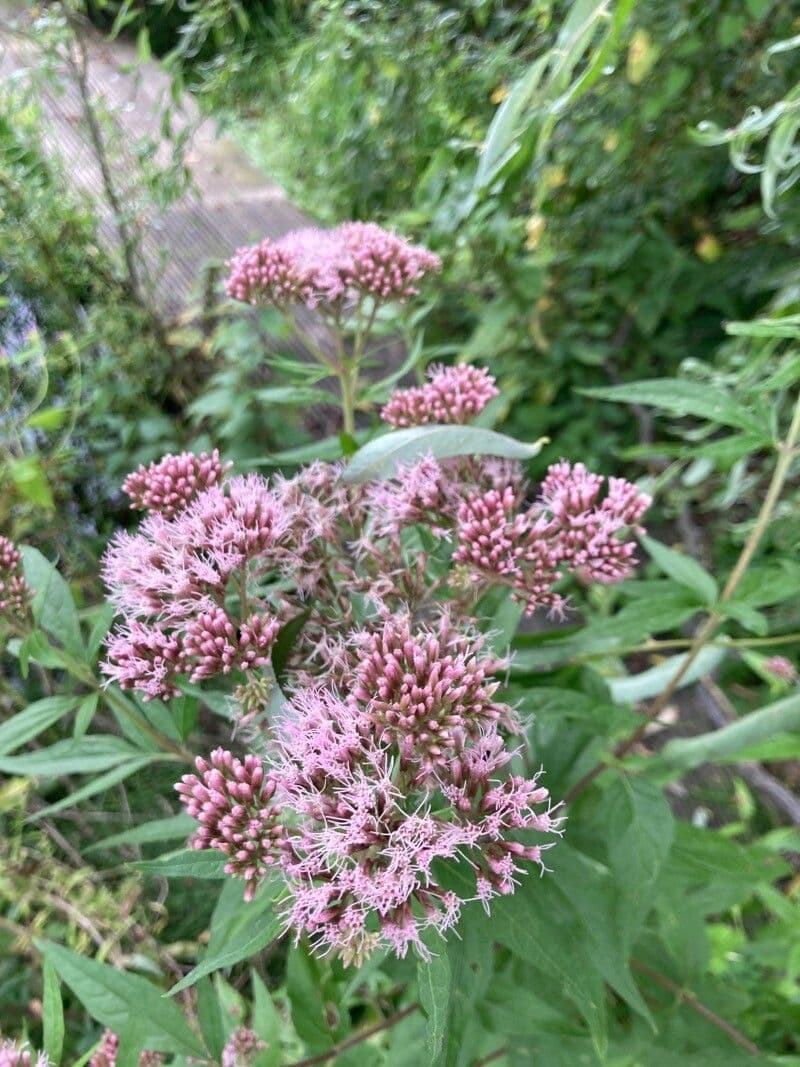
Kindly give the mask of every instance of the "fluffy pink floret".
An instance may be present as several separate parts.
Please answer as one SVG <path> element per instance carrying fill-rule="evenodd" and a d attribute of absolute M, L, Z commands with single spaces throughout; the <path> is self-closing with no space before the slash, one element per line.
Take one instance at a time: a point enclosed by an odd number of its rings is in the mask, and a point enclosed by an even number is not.
<path fill-rule="evenodd" d="M 555 833 L 559 827 L 546 806 L 548 793 L 533 780 L 497 777 L 512 759 L 493 723 L 473 742 L 465 738 L 446 765 L 437 768 L 436 782 L 418 788 L 397 770 L 395 745 L 376 740 L 369 721 L 353 702 L 344 702 L 329 692 L 310 690 L 297 695 L 279 736 L 275 775 L 283 802 L 301 818 L 288 837 L 283 864 L 292 898 L 287 911 L 287 927 L 308 935 L 318 951 L 340 954 L 346 962 L 360 959 L 379 944 L 403 957 L 411 947 L 427 958 L 423 935 L 428 928 L 443 934 L 455 924 L 466 899 L 438 884 L 432 868 L 437 859 L 460 863 L 473 873 L 476 890 L 484 886 L 482 899 L 513 891 L 521 859 L 541 863 L 542 846 L 523 845 L 514 836 L 519 829 Z"/>
<path fill-rule="evenodd" d="M 107 643 L 107 659 L 102 665 L 102 670 L 110 681 L 116 681 L 123 690 L 137 689 L 146 701 L 158 698 L 167 699 L 179 695 L 175 677 L 185 670 L 183 642 L 179 634 L 167 632 L 157 627 L 134 620 L 112 631 Z"/>
<path fill-rule="evenodd" d="M 222 464 L 219 451 L 215 449 L 210 454 L 205 452 L 197 455 L 187 451 L 178 455 L 169 454 L 146 467 L 142 465 L 127 477 L 123 485 L 123 490 L 130 498 L 132 507 L 141 510 L 158 511 L 168 519 L 185 508 L 199 493 L 220 482 L 231 463 Z"/>
<path fill-rule="evenodd" d="M 426 273 L 439 270 L 442 264 L 436 255 L 373 223 L 351 222 L 329 230 L 310 228 L 292 231 L 276 241 L 266 239 L 255 246 L 239 249 L 229 263 L 230 272 L 226 285 L 226 293 L 234 299 L 253 304 L 267 301 L 283 307 L 297 302 L 313 307 L 323 303 L 334 305 L 354 303 L 363 295 L 379 300 L 403 301 L 416 294 L 417 284 Z"/>
<path fill-rule="evenodd" d="M 500 685 L 491 676 L 505 668 L 506 663 L 482 651 L 482 639 L 458 631 L 445 614 L 432 627 L 412 627 L 409 616 L 390 616 L 379 631 L 353 634 L 357 664 L 349 701 L 353 707 L 361 707 L 378 742 L 396 746 L 404 763 L 419 769 L 421 775 L 429 774 L 448 762 L 456 748 L 498 722 L 510 729 L 516 725 L 511 708 L 492 699 Z"/>
<path fill-rule="evenodd" d="M 230 1035 L 223 1049 L 221 1059 L 221 1067 L 251 1067 L 252 1061 L 259 1052 L 264 1050 L 268 1047 L 253 1030 L 243 1027 L 238 1027 Z"/>
<path fill-rule="evenodd" d="M 281 822 L 281 807 L 274 801 L 275 780 L 266 773 L 262 761 L 249 753 L 242 761 L 220 747 L 211 754 L 209 762 L 199 757 L 196 761 L 197 774 L 185 775 L 175 788 L 187 810 L 201 824 L 189 843 L 196 849 L 217 849 L 229 857 L 225 872 L 245 880 L 245 900 L 251 900 L 260 882 L 280 859 L 284 832 Z"/>
<path fill-rule="evenodd" d="M 10 1040 L 0 1041 L 0 1067 L 49 1067 L 50 1061 L 44 1052 L 36 1053 L 31 1051 L 26 1045 Z"/>
<path fill-rule="evenodd" d="M 451 367 L 439 366 L 431 368 L 428 373 L 429 380 L 424 385 L 395 391 L 381 411 L 381 416 L 384 421 L 397 428 L 431 424 L 465 423 L 480 414 L 492 398 L 498 395 L 494 379 L 485 369 L 466 364 L 459 364 Z"/>
<path fill-rule="evenodd" d="M 279 620 L 256 614 L 252 615 L 238 628 L 222 608 L 215 606 L 205 612 L 201 612 L 188 623 L 185 633 L 185 654 L 191 670 L 190 681 L 195 682 L 221 674 L 228 674 L 234 667 L 242 670 L 269 665 L 270 653 L 281 627 Z"/>

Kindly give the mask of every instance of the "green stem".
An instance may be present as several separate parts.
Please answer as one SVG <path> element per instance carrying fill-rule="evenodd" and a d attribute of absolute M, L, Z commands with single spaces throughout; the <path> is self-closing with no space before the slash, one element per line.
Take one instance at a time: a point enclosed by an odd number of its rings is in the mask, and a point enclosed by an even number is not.
<path fill-rule="evenodd" d="M 192 763 L 194 758 L 191 752 L 183 746 L 173 741 L 156 730 L 144 716 L 135 708 L 119 697 L 113 690 L 97 687 L 101 696 L 111 708 L 116 710 L 125 717 L 132 724 L 156 742 L 162 750 L 170 753 L 186 763 Z"/>
<path fill-rule="evenodd" d="M 754 525 L 730 574 L 719 599 L 721 605 L 732 598 L 755 555 L 768 528 L 790 470 L 800 438 L 800 393 L 796 399 L 791 423 L 786 438 L 777 445 L 778 459 L 766 494 Z M 615 761 L 623 758 L 643 737 L 651 721 L 659 716 L 670 701 L 703 649 L 713 638 L 725 618 L 724 614 L 711 611 L 696 632 L 687 654 L 663 691 L 650 707 L 645 720 L 614 752 Z M 569 804 L 610 766 L 610 762 L 601 762 L 596 765 L 569 790 L 564 799 Z"/>

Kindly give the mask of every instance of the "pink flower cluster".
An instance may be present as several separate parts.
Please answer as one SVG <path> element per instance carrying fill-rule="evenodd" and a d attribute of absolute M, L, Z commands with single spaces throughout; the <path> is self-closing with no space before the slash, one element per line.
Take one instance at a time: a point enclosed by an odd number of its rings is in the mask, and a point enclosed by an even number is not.
<path fill-rule="evenodd" d="M 50 1067 L 50 1061 L 44 1052 L 34 1053 L 25 1045 L 11 1040 L 0 1041 L 0 1067 Z"/>
<path fill-rule="evenodd" d="M 248 581 L 258 579 L 270 554 L 282 555 L 293 518 L 263 478 L 252 475 L 228 480 L 224 486 L 211 485 L 169 518 L 157 511 L 147 515 L 137 534 L 118 533 L 105 553 L 103 567 L 112 598 L 124 620 L 112 633 L 108 642 L 108 658 L 103 670 L 124 689 L 136 688 L 148 699 L 176 695 L 175 677 L 186 672 L 194 682 L 220 674 L 267 665 L 281 623 L 270 613 L 246 610 Z M 233 619 L 226 606 L 229 582 L 234 574 L 238 575 L 239 616 Z"/>
<path fill-rule="evenodd" d="M 216 847 L 235 859 L 251 897 L 257 882 L 276 864 L 280 866 L 289 894 L 285 920 L 297 937 L 305 933 L 319 952 L 337 954 L 347 963 L 362 959 L 380 945 L 403 957 L 410 947 L 427 957 L 426 930 L 443 934 L 455 925 L 466 899 L 480 899 L 487 906 L 493 895 L 513 893 L 523 860 L 540 864 L 544 843 L 529 840 L 530 831 L 549 836 L 559 831 L 546 791 L 536 780 L 507 774 L 512 757 L 499 728 L 516 724 L 512 709 L 494 700 L 497 684 L 489 675 L 503 665 L 481 651 L 480 640 L 459 635 L 448 617 L 412 631 L 407 614 L 387 618 L 378 634 L 359 633 L 353 637 L 353 662 L 346 696 L 316 686 L 296 692 L 274 736 L 268 738 L 268 774 L 252 754 L 240 762 L 223 750 L 213 753 L 211 764 L 198 760 L 201 777 L 187 775 L 177 787 L 188 810 L 202 822 L 193 842 L 196 847 Z M 439 882 L 437 860 L 457 864 L 472 873 L 473 896 L 464 898 Z"/>
<path fill-rule="evenodd" d="M 250 1067 L 256 1055 L 268 1047 L 253 1030 L 243 1027 L 238 1027 L 230 1035 L 223 1049 L 221 1059 L 221 1067 Z"/>
<path fill-rule="evenodd" d="M 21 554 L 11 540 L 0 535 L 0 621 L 3 616 L 12 620 L 22 620 L 27 615 L 31 598 L 31 591 L 23 575 Z"/>
<path fill-rule="evenodd" d="M 473 494 L 459 506 L 454 561 L 467 566 L 472 581 L 490 583 L 499 578 L 510 585 L 529 613 L 542 606 L 561 611 L 564 600 L 553 589 L 562 568 L 589 582 L 614 583 L 630 576 L 635 560 L 635 542 L 625 539 L 626 531 L 638 528 L 638 523 L 651 499 L 621 479 L 610 479 L 607 495 L 599 501 L 603 479 L 586 471 L 585 466 L 560 463 L 550 468 L 537 500 L 527 509 L 519 510 L 513 492 L 491 490 L 483 494 Z"/>
<path fill-rule="evenodd" d="M 123 485 L 123 490 L 131 500 L 131 506 L 137 509 L 159 512 L 167 518 L 171 518 L 190 503 L 201 491 L 220 483 L 225 473 L 232 464 L 222 464 L 217 448 L 210 454 L 203 452 L 198 456 L 190 452 L 185 452 L 178 455 L 168 454 L 160 460 L 146 467 L 142 465 L 127 477 Z"/>
<path fill-rule="evenodd" d="M 464 423 L 480 414 L 492 398 L 498 395 L 494 379 L 485 369 L 466 364 L 451 366 L 434 366 L 428 372 L 428 381 L 423 385 L 395 391 L 381 411 L 381 416 L 384 421 L 397 428 L 431 424 Z"/>
<path fill-rule="evenodd" d="M 241 878 L 245 881 L 245 900 L 251 900 L 258 886 L 273 865 L 279 861 L 284 834 L 280 820 L 280 807 L 273 802 L 276 787 L 274 778 L 266 773 L 260 759 L 250 753 L 240 760 L 227 751 L 220 748 L 213 751 L 208 762 L 199 756 L 196 761 L 197 775 L 185 775 L 176 787 L 187 810 L 201 824 L 189 843 L 196 849 L 217 849 L 229 857 L 225 872 Z"/>
<path fill-rule="evenodd" d="M 117 1058 L 119 1047 L 119 1036 L 111 1030 L 105 1030 L 101 1042 L 89 1061 L 89 1067 L 116 1067 Z M 150 1051 L 143 1051 L 139 1056 L 138 1067 L 160 1067 L 165 1059 L 161 1053 Z"/>
<path fill-rule="evenodd" d="M 366 296 L 378 301 L 404 301 L 416 294 L 418 282 L 427 274 L 441 269 L 439 257 L 424 248 L 414 245 L 373 223 L 349 222 L 330 230 L 308 228 L 290 232 L 278 240 L 267 238 L 257 245 L 238 249 L 229 264 L 230 272 L 226 285 L 226 294 L 234 299 L 253 304 L 267 302 L 280 306 L 302 303 L 309 307 L 321 305 L 350 306 Z"/>

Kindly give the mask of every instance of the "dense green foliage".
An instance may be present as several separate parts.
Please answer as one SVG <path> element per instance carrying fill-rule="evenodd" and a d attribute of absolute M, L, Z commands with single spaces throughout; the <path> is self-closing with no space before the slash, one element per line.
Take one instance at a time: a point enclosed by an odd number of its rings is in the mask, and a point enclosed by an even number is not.
<path fill-rule="evenodd" d="M 496 646 L 514 653 L 503 696 L 527 718 L 522 767 L 544 767 L 551 796 L 565 802 L 568 822 L 541 878 L 529 876 L 487 916 L 475 901 L 430 963 L 379 955 L 352 969 L 281 937 L 272 881 L 244 906 L 241 883 L 224 877 L 219 854 L 185 849 L 194 822 L 181 814 L 171 786 L 194 757 L 220 745 L 238 750 L 230 685 L 185 686 L 179 699 L 147 702 L 100 681 L 104 639 L 114 616 L 99 592 L 98 557 L 113 527 L 133 524 L 117 490 L 126 472 L 172 449 L 218 447 L 240 470 L 284 468 L 319 457 L 390 463 L 391 442 L 374 415 L 387 390 L 364 381 L 356 435 L 341 435 L 318 368 L 298 359 L 275 312 L 245 315 L 220 300 L 165 328 L 120 258 L 98 240 L 100 212 L 74 195 L 43 150 L 34 98 L 18 89 L 0 124 L 0 261 L 3 271 L 0 377 L 0 532 L 20 542 L 33 601 L 30 619 L 0 622 L 0 1038 L 27 1038 L 57 1066 L 84 1063 L 107 1027 L 120 1035 L 119 1067 L 135 1064 L 142 1048 L 163 1052 L 171 1063 L 219 1063 L 231 1032 L 248 1024 L 266 1044 L 251 1067 L 330 1063 L 353 1067 L 605 1064 L 614 1067 L 800 1064 L 800 914 L 797 909 L 800 595 L 798 496 L 800 354 L 797 15 L 790 0 L 566 0 L 381 3 L 374 0 L 269 4 L 91 3 L 95 22 L 138 37 L 141 52 L 165 54 L 177 79 L 321 222 L 375 217 L 438 251 L 445 268 L 403 319 L 380 324 L 408 342 L 410 375 L 439 359 L 486 364 L 502 389 L 478 423 L 528 442 L 551 438 L 527 467 L 534 481 L 560 456 L 639 482 L 655 498 L 635 577 L 615 587 L 571 585 L 567 620 L 523 623 L 506 590 L 493 590 L 475 610 Z M 185 187 L 181 146 L 163 173 L 150 168 L 143 145 L 140 188 L 167 202 Z M 38 44 L 50 60 L 71 27 L 54 19 Z M 278 677 L 296 633 L 286 633 L 272 664 Z M 485 439 L 465 430 L 460 450 L 479 452 Z M 411 567 L 427 530 L 403 546 Z M 437 448 L 423 432 L 411 449 Z"/>

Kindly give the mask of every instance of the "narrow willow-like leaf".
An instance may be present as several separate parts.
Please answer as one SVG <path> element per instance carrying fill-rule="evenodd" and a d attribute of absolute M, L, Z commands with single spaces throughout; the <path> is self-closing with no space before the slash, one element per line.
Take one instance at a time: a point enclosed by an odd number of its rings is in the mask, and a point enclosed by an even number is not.
<path fill-rule="evenodd" d="M 133 1010 L 144 1025 L 142 1034 L 143 1044 L 150 1050 L 205 1058 L 205 1051 L 202 1044 L 190 1029 L 181 1010 L 176 1003 L 163 996 L 161 990 L 147 979 L 79 955 L 64 947 L 48 941 L 37 939 L 35 944 L 95 1020 L 117 1033 L 125 1032 Z"/>
<path fill-rule="evenodd" d="M 417 977 L 420 1002 L 425 1013 L 427 1022 L 426 1031 L 426 1045 L 430 1067 L 437 1067 L 441 1063 L 447 1032 L 448 1009 L 452 990 L 452 980 L 450 964 L 444 945 L 441 951 L 429 961 L 421 961 L 418 966 Z"/>
<path fill-rule="evenodd" d="M 35 702 L 0 725 L 0 755 L 7 755 L 34 738 L 77 707 L 82 699 L 78 696 L 51 696 Z"/>
<path fill-rule="evenodd" d="M 158 877 L 175 878 L 185 877 L 212 880 L 219 880 L 225 877 L 224 867 L 226 860 L 224 855 L 216 850 L 200 850 L 184 849 L 184 850 L 159 857 L 153 860 L 136 861 L 130 865 L 134 868 Z"/>
<path fill-rule="evenodd" d="M 721 390 L 697 383 L 668 378 L 662 378 L 608 387 L 577 390 L 583 395 L 599 399 L 622 403 L 642 404 L 660 409 L 681 417 L 692 416 L 724 425 L 732 426 L 755 433 L 765 442 L 769 440 L 769 429 L 766 422 Z"/>
<path fill-rule="evenodd" d="M 722 759 L 729 759 L 776 735 L 787 734 L 800 730 L 800 691 L 789 697 L 747 715 L 725 727 L 696 737 L 675 739 L 669 742 L 654 759 L 654 765 L 668 768 L 672 771 L 685 771 L 704 763 Z"/>
<path fill-rule="evenodd" d="M 697 594 L 701 604 L 708 605 L 714 604 L 718 597 L 718 586 L 713 577 L 694 559 L 685 553 L 676 551 L 645 535 L 641 535 L 640 540 L 648 553 L 663 573 L 681 585 L 690 589 Z"/>
<path fill-rule="evenodd" d="M 65 1027 L 63 1007 L 59 978 L 51 962 L 45 958 L 43 969 L 43 1044 L 44 1050 L 52 1067 L 58 1067 L 62 1055 L 65 1032 Z"/>
<path fill-rule="evenodd" d="M 532 444 L 525 444 L 491 430 L 473 426 L 449 425 L 430 425 L 392 431 L 373 440 L 359 449 L 341 476 L 346 482 L 363 482 L 390 477 L 400 465 L 430 455 L 438 459 L 460 456 L 489 455 L 515 459 L 530 459 L 540 452 L 547 439 L 542 439 Z"/>
<path fill-rule="evenodd" d="M 225 945 L 213 952 L 210 947 L 208 956 L 170 990 L 171 997 L 195 984 L 200 978 L 254 956 L 279 936 L 283 925 L 281 918 L 274 913 L 274 903 L 278 890 L 277 881 L 264 886 L 254 900 L 248 904 L 242 903 L 241 919 L 233 926 Z"/>
<path fill-rule="evenodd" d="M 188 838 L 196 827 L 196 821 L 190 816 L 183 813 L 161 819 L 153 820 L 133 828 L 102 839 L 88 846 L 84 851 L 88 853 L 96 850 L 113 848 L 128 844 L 139 844 Z"/>

